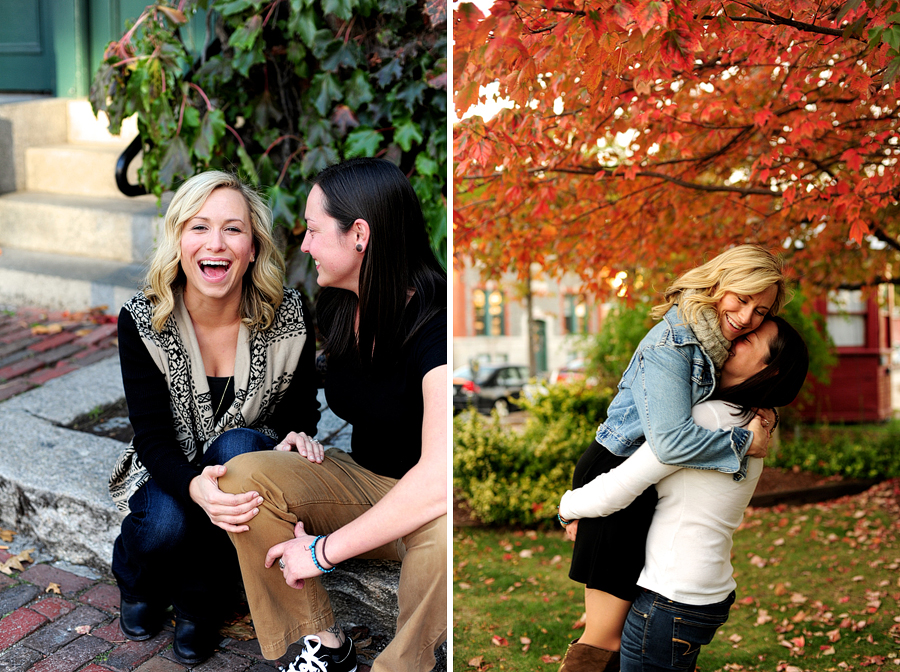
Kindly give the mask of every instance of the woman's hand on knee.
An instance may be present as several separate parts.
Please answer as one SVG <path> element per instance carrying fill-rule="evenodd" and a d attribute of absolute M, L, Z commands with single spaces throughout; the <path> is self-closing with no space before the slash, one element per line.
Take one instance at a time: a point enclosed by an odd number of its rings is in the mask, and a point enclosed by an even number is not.
<path fill-rule="evenodd" d="M 294 589 L 301 589 L 305 586 L 305 578 L 314 578 L 322 574 L 313 561 L 309 547 L 317 538 L 306 533 L 302 520 L 295 525 L 294 532 L 295 538 L 275 545 L 268 550 L 265 561 L 265 567 L 270 568 L 277 562 L 287 584 Z"/>
<path fill-rule="evenodd" d="M 310 462 L 321 463 L 324 458 L 324 446 L 317 440 L 309 436 L 303 432 L 290 432 L 281 442 L 275 446 L 275 450 L 284 451 L 290 451 L 295 450 L 302 456 L 307 458 Z"/>
<path fill-rule="evenodd" d="M 245 524 L 259 513 L 258 507 L 264 500 L 255 492 L 232 494 L 224 492 L 218 487 L 218 478 L 223 477 L 227 470 L 224 465 L 211 465 L 204 468 L 202 472 L 191 481 L 189 491 L 192 500 L 203 509 L 213 524 L 227 532 L 240 533 L 251 529 Z"/>

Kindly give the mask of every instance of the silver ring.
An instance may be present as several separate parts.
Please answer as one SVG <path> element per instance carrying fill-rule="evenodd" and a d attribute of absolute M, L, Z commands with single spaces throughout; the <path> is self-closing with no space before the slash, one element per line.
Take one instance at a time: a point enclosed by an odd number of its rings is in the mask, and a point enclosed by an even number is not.
<path fill-rule="evenodd" d="M 283 570 L 286 568 L 285 562 L 284 562 L 283 558 L 279 558 L 278 563 L 280 568 Z"/>

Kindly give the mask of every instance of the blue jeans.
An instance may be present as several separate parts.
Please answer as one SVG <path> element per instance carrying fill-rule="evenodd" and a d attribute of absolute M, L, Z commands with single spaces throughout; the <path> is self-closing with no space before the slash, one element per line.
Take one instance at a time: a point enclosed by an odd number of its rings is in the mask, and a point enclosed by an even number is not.
<path fill-rule="evenodd" d="M 212 524 L 205 512 L 193 502 L 183 502 L 162 490 L 152 478 L 129 499 L 130 514 L 122 521 L 121 532 L 114 544 L 112 567 L 123 599 L 132 602 L 150 602 L 163 608 L 172 603 L 177 615 L 199 622 L 218 622 L 232 605 L 240 576 L 236 554 L 226 532 Z M 241 428 L 227 431 L 215 439 L 202 457 L 199 466 L 222 465 L 235 456 L 246 453 L 272 449 L 277 442 L 256 430 Z"/>
<path fill-rule="evenodd" d="M 642 589 L 632 606 L 624 626 L 620 650 L 622 672 L 694 671 L 701 646 L 711 642 L 718 628 L 727 621 L 730 608 L 735 599 L 734 591 L 723 602 L 707 605 L 691 605 L 672 601 L 652 591 Z"/>

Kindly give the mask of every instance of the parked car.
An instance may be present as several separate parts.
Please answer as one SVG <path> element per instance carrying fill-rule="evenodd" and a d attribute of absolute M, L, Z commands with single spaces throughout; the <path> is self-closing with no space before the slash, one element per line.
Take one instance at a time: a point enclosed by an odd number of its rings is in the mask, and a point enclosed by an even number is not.
<path fill-rule="evenodd" d="M 516 403 L 528 381 L 528 367 L 524 365 L 508 364 L 483 364 L 474 371 L 468 365 L 453 371 L 453 405 L 455 414 L 471 407 L 484 414 L 489 414 L 495 408 L 502 416 L 513 410 L 518 410 Z"/>
<path fill-rule="evenodd" d="M 581 381 L 587 386 L 594 386 L 598 384 L 598 378 L 594 375 L 587 376 L 587 361 L 583 359 L 575 359 L 570 361 L 564 366 L 556 370 L 551 374 L 550 381 L 551 384 L 564 383 L 571 383 Z"/>

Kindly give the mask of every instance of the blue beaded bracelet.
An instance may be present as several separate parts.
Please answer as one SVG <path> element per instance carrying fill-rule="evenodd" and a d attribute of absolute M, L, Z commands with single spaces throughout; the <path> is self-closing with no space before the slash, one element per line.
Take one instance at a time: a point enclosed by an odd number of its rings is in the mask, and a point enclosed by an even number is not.
<path fill-rule="evenodd" d="M 333 572 L 335 568 L 334 566 L 329 569 L 323 568 L 319 563 L 316 556 L 316 545 L 319 540 L 323 538 L 328 535 L 318 535 L 314 540 L 307 548 L 310 550 L 313 563 L 318 570 L 324 573 L 328 573 Z"/>

